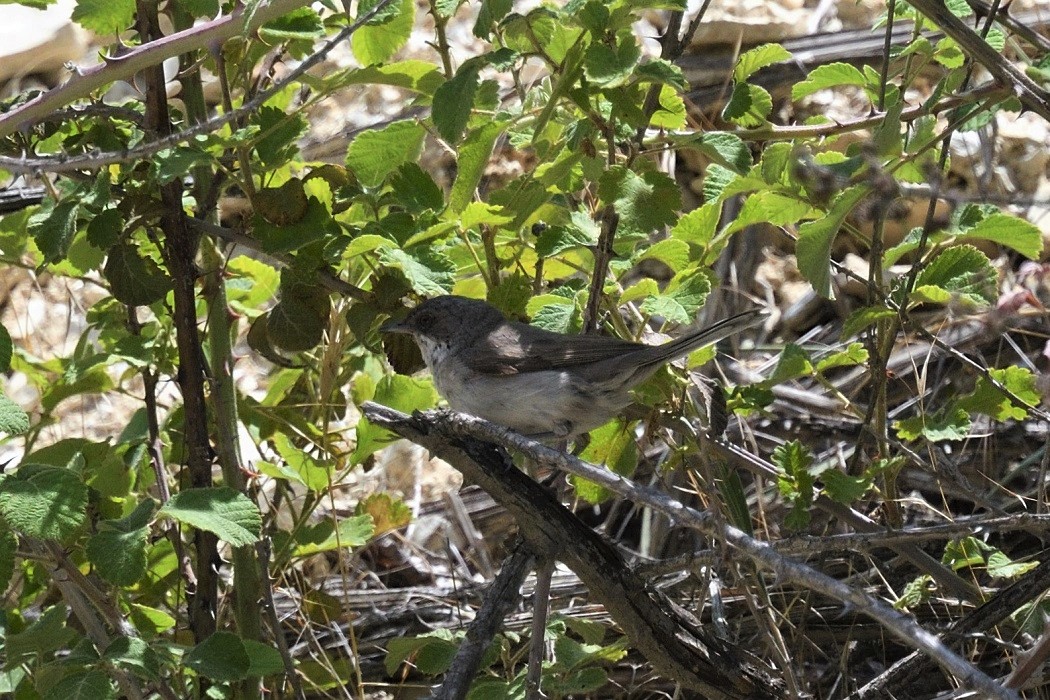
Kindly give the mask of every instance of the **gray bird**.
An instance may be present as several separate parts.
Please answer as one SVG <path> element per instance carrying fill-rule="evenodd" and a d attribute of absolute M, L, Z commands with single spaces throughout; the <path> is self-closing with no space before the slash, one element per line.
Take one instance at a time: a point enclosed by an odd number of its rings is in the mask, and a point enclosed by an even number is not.
<path fill-rule="evenodd" d="M 758 310 L 741 313 L 661 345 L 652 346 L 603 336 L 561 334 L 505 319 L 499 310 L 483 301 L 450 295 L 429 299 L 412 310 L 403 320 L 386 324 L 381 331 L 410 334 L 418 345 L 436 387 L 452 409 L 495 422 L 537 439 L 570 439 L 603 425 L 630 403 L 629 392 L 666 363 L 763 321 L 765 314 Z"/>

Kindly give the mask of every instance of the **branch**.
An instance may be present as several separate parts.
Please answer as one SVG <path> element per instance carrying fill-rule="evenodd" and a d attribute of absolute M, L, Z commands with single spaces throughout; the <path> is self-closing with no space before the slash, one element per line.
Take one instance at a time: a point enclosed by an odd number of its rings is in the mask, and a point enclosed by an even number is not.
<path fill-rule="evenodd" d="M 543 466 L 562 470 L 599 484 L 636 503 L 646 505 L 685 526 L 721 540 L 779 578 L 837 600 L 869 616 L 909 646 L 927 654 L 966 687 L 983 693 L 992 698 L 1017 700 L 1017 696 L 945 646 L 942 641 L 907 616 L 876 599 L 806 565 L 781 556 L 772 547 L 705 513 L 687 506 L 663 492 L 641 486 L 606 469 L 595 466 L 482 419 L 446 411 L 434 411 L 412 417 L 368 401 L 362 408 L 369 420 L 427 448 L 482 485 L 499 502 L 515 516 L 526 539 L 533 543 L 528 521 L 535 517 L 537 502 L 529 500 L 537 490 L 541 500 L 552 497 L 513 466 L 506 456 L 477 441 L 490 442 L 519 452 Z M 631 632 L 635 631 L 598 589 L 587 571 L 577 569 L 583 542 L 573 539 L 578 533 L 558 529 L 561 524 L 552 519 L 541 522 L 542 542 L 548 542 L 546 553 L 561 559 L 575 571 L 628 633 L 629 637 L 658 668 L 666 668 L 666 658 L 653 658 L 651 648 L 643 648 Z M 501 473 L 475 459 L 476 456 L 502 460 Z M 624 572 L 605 570 L 604 576 L 622 578 Z"/>
<path fill-rule="evenodd" d="M 631 641 L 660 674 L 715 700 L 751 698 L 758 700 L 784 697 L 783 684 L 771 675 L 760 659 L 703 629 L 693 617 L 631 570 L 617 550 L 556 500 L 553 495 L 514 466 L 506 451 L 476 439 L 475 430 L 491 430 L 505 436 L 510 432 L 474 418 L 448 412 L 433 412 L 412 417 L 370 402 L 362 407 L 369 420 L 421 445 L 446 460 L 487 491 L 516 518 L 521 535 L 537 558 L 562 560 L 580 577 L 596 600 L 603 604 Z M 557 455 L 566 456 L 520 436 L 514 435 L 541 464 L 557 464 Z"/>

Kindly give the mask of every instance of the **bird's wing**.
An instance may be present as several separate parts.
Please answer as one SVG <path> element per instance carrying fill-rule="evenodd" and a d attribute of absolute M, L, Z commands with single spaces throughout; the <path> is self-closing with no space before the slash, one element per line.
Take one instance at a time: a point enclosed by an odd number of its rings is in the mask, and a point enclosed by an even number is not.
<path fill-rule="evenodd" d="M 470 359 L 466 363 L 470 369 L 482 374 L 507 375 L 529 372 L 561 369 L 608 359 L 649 347 L 642 344 L 601 336 L 584 335 L 568 336 L 517 323 L 505 323 L 495 329 L 473 347 Z"/>

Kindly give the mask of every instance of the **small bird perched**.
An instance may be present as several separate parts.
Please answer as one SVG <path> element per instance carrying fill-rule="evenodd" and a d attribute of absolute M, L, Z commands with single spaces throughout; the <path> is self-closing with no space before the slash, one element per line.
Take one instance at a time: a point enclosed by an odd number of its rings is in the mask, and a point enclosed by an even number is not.
<path fill-rule="evenodd" d="M 484 301 L 450 295 L 429 299 L 412 310 L 403 320 L 388 322 L 381 331 L 410 334 L 418 345 L 438 391 L 454 410 L 481 417 L 537 439 L 571 439 L 603 425 L 630 403 L 629 391 L 654 374 L 661 365 L 763 321 L 765 314 L 758 310 L 741 313 L 658 346 L 593 335 L 565 335 L 505 319 L 500 311 Z"/>

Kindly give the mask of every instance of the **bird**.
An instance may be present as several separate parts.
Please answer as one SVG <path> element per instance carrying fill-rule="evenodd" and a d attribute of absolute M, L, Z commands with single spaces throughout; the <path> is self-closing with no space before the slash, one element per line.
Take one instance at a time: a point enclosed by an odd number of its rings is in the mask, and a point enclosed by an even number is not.
<path fill-rule="evenodd" d="M 538 440 L 571 440 L 607 423 L 631 403 L 630 391 L 655 373 L 661 366 L 696 349 L 761 323 L 767 315 L 758 309 L 740 313 L 660 345 L 649 345 L 605 336 L 561 334 L 505 318 L 497 308 L 482 300 L 443 294 L 420 303 L 401 320 L 392 320 L 380 327 L 382 332 L 408 334 L 416 341 L 437 390 L 453 410 L 482 418 Z"/>

